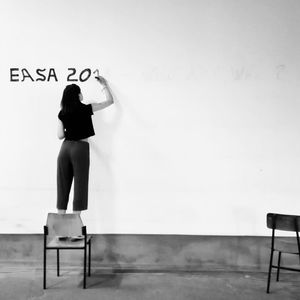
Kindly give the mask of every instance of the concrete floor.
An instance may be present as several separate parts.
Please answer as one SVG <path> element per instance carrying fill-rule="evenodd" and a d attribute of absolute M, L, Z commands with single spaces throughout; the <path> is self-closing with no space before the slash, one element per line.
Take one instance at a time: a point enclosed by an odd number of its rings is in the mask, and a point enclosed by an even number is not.
<path fill-rule="evenodd" d="M 240 299 L 244 300 L 251 299 L 259 300 L 268 299 L 300 299 L 300 275 L 292 273 L 282 273 L 281 282 L 275 282 L 274 277 L 271 286 L 271 294 L 266 294 L 266 273 L 244 272 L 180 272 L 176 273 L 172 272 L 165 273 L 152 271 L 146 272 L 115 271 L 102 269 L 93 270 L 91 277 L 87 278 L 87 290 L 82 290 L 82 274 L 78 268 L 73 268 L 61 270 L 61 277 L 57 277 L 53 268 L 48 271 L 47 290 L 42 290 L 42 271 L 40 267 L 21 265 L 14 266 L 2 264 L 0 271 L 0 300 L 35 300 L 39 299 L 48 300 L 70 299 L 77 300 L 101 299 L 106 300 L 154 300 L 158 299 L 167 300 L 184 300 L 199 299 L 203 300 L 210 299 L 214 300 L 223 299 L 229 300 Z"/>

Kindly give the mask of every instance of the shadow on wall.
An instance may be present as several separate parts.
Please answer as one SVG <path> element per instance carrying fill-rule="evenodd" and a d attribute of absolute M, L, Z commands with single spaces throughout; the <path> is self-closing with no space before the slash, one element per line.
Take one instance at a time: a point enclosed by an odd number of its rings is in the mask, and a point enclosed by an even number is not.
<path fill-rule="evenodd" d="M 118 100 L 118 99 L 122 98 L 118 92 L 116 92 L 116 88 L 110 84 L 115 103 L 111 107 L 105 108 L 112 111 L 112 117 L 108 119 L 106 117 L 106 111 L 102 111 L 96 112 L 93 120 L 96 134 L 90 143 L 91 153 L 94 158 L 91 167 L 93 170 L 93 178 L 91 178 L 93 183 L 92 189 L 96 191 L 97 198 L 96 201 L 96 209 L 95 214 L 97 222 L 108 224 L 113 227 L 115 216 L 115 177 L 113 171 L 112 165 L 114 157 L 114 139 L 121 122 L 123 110 L 121 105 Z"/>

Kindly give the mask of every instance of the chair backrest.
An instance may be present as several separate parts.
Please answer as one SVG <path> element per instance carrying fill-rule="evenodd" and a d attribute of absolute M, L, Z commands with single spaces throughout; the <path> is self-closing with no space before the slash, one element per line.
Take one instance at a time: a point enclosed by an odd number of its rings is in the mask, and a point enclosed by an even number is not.
<path fill-rule="evenodd" d="M 64 214 L 48 213 L 47 222 L 48 232 L 49 236 L 69 236 L 67 237 L 82 235 L 82 230 L 83 224 L 79 214 Z"/>
<path fill-rule="evenodd" d="M 268 213 L 267 216 L 267 227 L 271 229 L 281 230 L 286 231 L 291 231 L 295 232 L 296 231 L 300 231 L 300 216 L 296 215 L 288 215 L 282 214 Z"/>

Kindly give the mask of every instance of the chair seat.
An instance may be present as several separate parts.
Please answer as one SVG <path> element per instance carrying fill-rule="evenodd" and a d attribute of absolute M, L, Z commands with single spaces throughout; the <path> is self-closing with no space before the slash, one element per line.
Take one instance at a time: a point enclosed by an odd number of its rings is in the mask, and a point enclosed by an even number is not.
<path fill-rule="evenodd" d="M 75 240 L 77 239 L 72 240 L 69 238 L 65 240 L 59 240 L 57 235 L 56 237 L 52 237 L 47 244 L 47 248 L 83 248 L 84 246 L 84 239 L 83 239 Z M 87 236 L 87 243 L 90 241 L 91 237 L 92 236 Z"/>
<path fill-rule="evenodd" d="M 281 241 L 276 241 L 276 243 L 273 250 L 286 253 L 294 254 L 298 254 L 298 247 L 296 243 L 295 242 Z"/>

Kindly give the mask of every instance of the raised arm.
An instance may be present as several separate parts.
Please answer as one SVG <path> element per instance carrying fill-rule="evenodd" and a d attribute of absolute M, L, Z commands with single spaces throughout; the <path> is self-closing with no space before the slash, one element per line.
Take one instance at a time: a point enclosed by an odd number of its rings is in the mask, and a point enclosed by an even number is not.
<path fill-rule="evenodd" d="M 109 106 L 114 103 L 113 97 L 112 95 L 109 87 L 106 80 L 102 77 L 100 76 L 96 76 L 98 77 L 95 77 L 99 83 L 100 83 L 102 92 L 104 92 L 105 93 L 106 101 L 99 103 L 93 103 L 92 106 L 93 112 L 95 112 L 99 110 L 101 110 Z"/>

